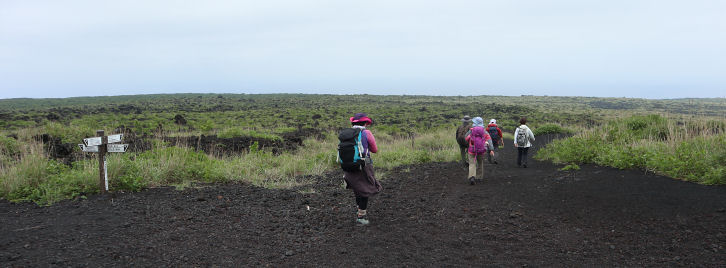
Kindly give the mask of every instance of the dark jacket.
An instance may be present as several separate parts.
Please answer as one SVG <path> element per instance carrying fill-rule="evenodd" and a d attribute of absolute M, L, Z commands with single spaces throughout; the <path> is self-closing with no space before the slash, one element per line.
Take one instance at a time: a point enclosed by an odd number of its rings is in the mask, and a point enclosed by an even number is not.
<path fill-rule="evenodd" d="M 463 124 L 457 128 L 456 135 L 456 140 L 460 147 L 464 148 L 468 148 L 469 145 L 465 138 L 466 138 L 467 134 L 467 133 L 471 127 L 471 124 Z"/>

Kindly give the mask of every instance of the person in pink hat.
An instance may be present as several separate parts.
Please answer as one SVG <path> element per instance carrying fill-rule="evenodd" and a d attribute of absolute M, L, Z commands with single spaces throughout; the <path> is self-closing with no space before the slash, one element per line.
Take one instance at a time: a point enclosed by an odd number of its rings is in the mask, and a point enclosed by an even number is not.
<path fill-rule="evenodd" d="M 344 168 L 344 178 L 347 189 L 352 189 L 354 193 L 356 202 L 358 208 L 356 220 L 358 224 L 365 225 L 369 223 L 367 216 L 368 201 L 370 197 L 375 195 L 382 190 L 381 184 L 376 180 L 371 157 L 371 153 L 377 153 L 378 149 L 375 139 L 371 131 L 365 128 L 372 126 L 373 122 L 365 113 L 357 113 L 348 120 L 351 122 L 352 128 L 342 130 L 338 137 L 341 142 L 339 146 L 338 160 L 342 168 L 344 164 L 341 160 L 341 146 L 346 142 L 354 141 L 355 145 L 355 152 L 361 159 L 351 167 Z"/>

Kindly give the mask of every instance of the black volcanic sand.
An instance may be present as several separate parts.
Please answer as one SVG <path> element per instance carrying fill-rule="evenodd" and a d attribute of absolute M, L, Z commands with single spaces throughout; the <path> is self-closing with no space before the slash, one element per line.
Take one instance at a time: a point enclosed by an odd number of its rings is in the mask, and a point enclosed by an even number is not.
<path fill-rule="evenodd" d="M 508 141 L 499 165 L 487 165 L 486 179 L 471 187 L 466 179 L 466 171 L 459 163 L 434 163 L 379 171 L 385 190 L 371 200 L 368 227 L 354 224 L 355 207 L 352 192 L 341 188 L 341 171 L 314 178 L 315 184 L 288 190 L 263 189 L 246 184 L 223 184 L 203 185 L 179 191 L 169 188 L 155 188 L 136 193 L 122 193 L 61 202 L 50 207 L 0 202 L 0 267 L 52 267 L 59 266 L 124 267 L 303 266 L 307 267 L 392 266 L 430 267 L 455 266 L 646 266 L 654 267 L 671 266 L 726 267 L 726 187 L 699 185 L 633 170 L 629 171 L 587 165 L 578 171 L 559 171 L 558 166 L 545 162 L 530 161 L 530 168 L 516 168 L 515 151 Z M 545 136 L 536 143 L 547 142 Z"/>

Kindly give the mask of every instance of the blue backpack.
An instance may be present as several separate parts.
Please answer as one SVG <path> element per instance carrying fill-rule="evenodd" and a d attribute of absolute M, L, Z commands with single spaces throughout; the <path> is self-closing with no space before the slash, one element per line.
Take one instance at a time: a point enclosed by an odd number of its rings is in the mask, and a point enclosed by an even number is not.
<path fill-rule="evenodd" d="M 343 170 L 350 172 L 361 171 L 365 165 L 365 161 L 363 158 L 362 134 L 362 130 L 358 128 L 349 128 L 343 130 L 339 133 L 338 156 L 338 162 Z"/>
<path fill-rule="evenodd" d="M 489 128 L 488 126 L 488 131 L 492 140 L 493 145 L 494 144 L 498 144 L 499 142 L 500 137 L 496 126 L 490 126 Z"/>

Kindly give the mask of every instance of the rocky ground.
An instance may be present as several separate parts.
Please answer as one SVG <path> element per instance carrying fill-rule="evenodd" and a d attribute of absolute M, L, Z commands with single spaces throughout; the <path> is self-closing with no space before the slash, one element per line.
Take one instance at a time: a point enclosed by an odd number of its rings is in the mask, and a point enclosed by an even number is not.
<path fill-rule="evenodd" d="M 726 267 L 726 187 L 698 185 L 632 170 L 627 171 L 588 165 L 577 171 L 561 171 L 551 163 L 532 161 L 527 169 L 515 167 L 515 150 L 507 142 L 498 165 L 486 165 L 486 179 L 472 186 L 466 179 L 466 170 L 458 163 L 436 163 L 403 167 L 393 170 L 377 170 L 385 190 L 371 200 L 368 227 L 354 224 L 355 208 L 352 193 L 341 187 L 342 172 L 308 179 L 316 183 L 293 189 L 264 189 L 245 184 L 200 185 L 180 191 L 170 188 L 155 188 L 136 193 L 122 193 L 61 202 L 48 207 L 0 202 L 0 267 L 54 267 L 58 266 L 127 267 L 302 266 L 306 267 L 393 266 L 508 266 L 650 266 Z"/>

